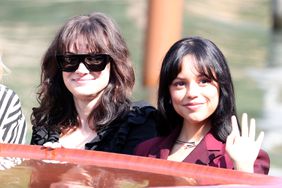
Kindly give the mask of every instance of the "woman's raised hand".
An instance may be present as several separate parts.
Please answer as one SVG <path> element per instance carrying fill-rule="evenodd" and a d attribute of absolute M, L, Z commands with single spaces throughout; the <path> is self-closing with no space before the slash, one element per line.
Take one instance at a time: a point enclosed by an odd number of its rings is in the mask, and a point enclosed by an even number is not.
<path fill-rule="evenodd" d="M 264 136 L 264 132 L 260 132 L 260 133 L 257 139 L 255 139 L 256 127 L 255 123 L 255 119 L 250 119 L 250 127 L 248 124 L 248 118 L 246 113 L 245 112 L 242 116 L 241 129 L 241 135 L 239 130 L 237 121 L 235 116 L 232 116 L 232 131 L 228 137 L 227 136 L 226 145 L 226 150 L 229 155 L 233 161 L 235 169 L 238 170 L 246 172 L 254 172 L 254 164 L 260 150 Z"/>

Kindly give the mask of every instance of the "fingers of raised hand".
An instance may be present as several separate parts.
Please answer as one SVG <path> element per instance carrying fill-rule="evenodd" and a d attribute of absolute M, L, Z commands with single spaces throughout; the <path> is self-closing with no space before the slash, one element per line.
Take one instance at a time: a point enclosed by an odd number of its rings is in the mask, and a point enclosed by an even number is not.
<path fill-rule="evenodd" d="M 249 136 L 248 123 L 248 117 L 246 113 L 243 113 L 242 118 L 241 127 L 242 133 L 242 137 L 247 138 Z"/>
<path fill-rule="evenodd" d="M 260 132 L 260 133 L 256 141 L 258 147 L 261 148 L 262 143 L 264 138 L 264 132 Z"/>
<path fill-rule="evenodd" d="M 264 137 L 264 133 L 262 132 L 261 131 L 256 141 L 256 138 L 255 140 L 256 130 L 256 123 L 254 118 L 251 118 L 250 121 L 250 127 L 248 124 L 248 117 L 246 113 L 243 113 L 242 117 L 241 130 L 242 130 L 241 135 L 242 138 L 247 138 L 251 140 L 256 142 L 259 147 L 261 147 L 262 142 Z"/>
<path fill-rule="evenodd" d="M 251 140 L 255 140 L 256 128 L 255 119 L 252 118 L 250 121 L 249 133 L 249 137 Z"/>
<path fill-rule="evenodd" d="M 239 131 L 238 124 L 236 117 L 234 115 L 231 117 L 232 125 L 232 132 L 231 133 L 236 135 L 240 135 Z"/>

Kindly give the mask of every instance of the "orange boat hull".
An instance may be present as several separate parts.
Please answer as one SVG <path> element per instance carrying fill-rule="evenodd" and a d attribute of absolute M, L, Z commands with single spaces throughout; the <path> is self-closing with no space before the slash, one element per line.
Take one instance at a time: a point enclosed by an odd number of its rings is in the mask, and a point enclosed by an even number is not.
<path fill-rule="evenodd" d="M 14 172 L 27 174 L 27 177 L 24 178 L 28 187 L 62 187 L 62 185 L 74 185 L 82 187 L 159 187 L 192 186 L 225 186 L 229 185 L 233 187 L 236 185 L 240 187 L 257 187 L 258 184 L 261 187 L 282 187 L 282 178 L 278 177 L 247 173 L 231 170 L 186 163 L 182 163 L 150 158 L 111 153 L 94 151 L 58 148 L 60 149 L 51 149 L 40 146 L 9 144 L 0 144 L 0 156 L 5 157 L 19 158 L 24 159 L 22 162 L 14 167 L 4 171 L 0 171 L 1 177 L 9 177 L 9 173 Z"/>

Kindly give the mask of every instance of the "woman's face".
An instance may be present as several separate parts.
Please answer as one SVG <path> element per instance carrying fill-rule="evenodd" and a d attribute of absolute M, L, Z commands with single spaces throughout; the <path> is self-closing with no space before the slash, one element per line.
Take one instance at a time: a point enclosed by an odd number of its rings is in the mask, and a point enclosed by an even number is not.
<path fill-rule="evenodd" d="M 83 63 L 80 63 L 77 69 L 73 72 L 62 72 L 64 82 L 67 88 L 73 95 L 74 99 L 89 100 L 91 100 L 97 97 L 97 96 L 101 96 L 102 92 L 107 85 L 108 85 L 110 77 L 110 63 L 107 64 L 104 70 L 98 72 L 90 71 L 89 71 Z M 82 44 L 79 44 L 75 46 L 73 45 L 69 50 L 69 52 L 75 54 L 86 54 L 90 53 L 86 47 L 86 46 Z"/>
<path fill-rule="evenodd" d="M 184 118 L 184 123 L 192 124 L 201 124 L 204 122 L 213 114 L 217 107 L 219 102 L 219 88 L 218 83 L 214 81 L 197 72 L 196 68 L 194 66 L 196 63 L 194 58 L 190 55 L 186 55 L 183 59 L 181 66 L 181 71 L 173 81 L 169 87 L 171 98 L 172 104 L 175 110 L 178 114 Z"/>

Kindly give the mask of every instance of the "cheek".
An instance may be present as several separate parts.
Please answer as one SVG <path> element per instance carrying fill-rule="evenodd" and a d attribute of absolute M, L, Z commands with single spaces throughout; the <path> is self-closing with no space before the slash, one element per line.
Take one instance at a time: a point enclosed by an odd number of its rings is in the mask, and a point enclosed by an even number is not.
<path fill-rule="evenodd" d="M 95 86 L 95 87 L 101 89 L 103 89 L 109 84 L 110 80 L 110 66 L 106 66 L 104 70 L 100 72 L 93 72 L 89 73 L 93 76 L 94 79 L 95 77 L 95 81 L 91 83 L 96 85 Z"/>
<path fill-rule="evenodd" d="M 108 83 L 110 79 L 110 64 L 108 64 L 102 72 L 103 77 L 106 83 L 107 82 Z"/>
<path fill-rule="evenodd" d="M 71 88 L 70 76 L 71 78 L 71 73 L 66 72 L 62 72 L 62 74 L 63 82 L 67 89 L 70 91 L 72 87 Z"/>
<path fill-rule="evenodd" d="M 67 81 L 70 76 L 70 73 L 66 72 L 62 72 L 62 77 L 65 84 L 67 84 Z"/>
<path fill-rule="evenodd" d="M 209 96 L 212 107 L 216 109 L 219 103 L 219 92 L 217 88 L 215 88 L 211 90 L 210 89 Z"/>
<path fill-rule="evenodd" d="M 175 103 L 180 103 L 185 97 L 185 92 L 186 94 L 185 90 L 176 90 L 170 89 L 170 93 L 172 102 Z"/>

